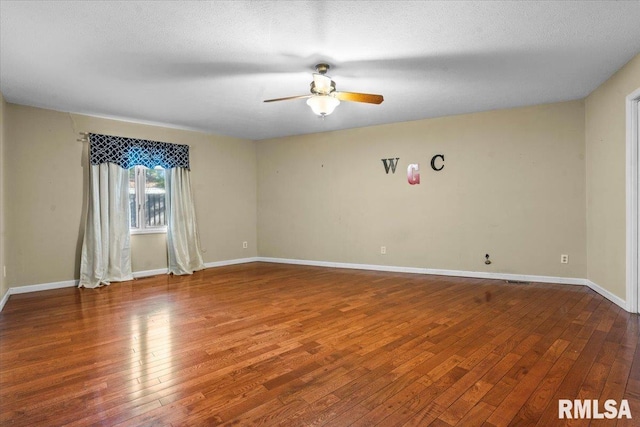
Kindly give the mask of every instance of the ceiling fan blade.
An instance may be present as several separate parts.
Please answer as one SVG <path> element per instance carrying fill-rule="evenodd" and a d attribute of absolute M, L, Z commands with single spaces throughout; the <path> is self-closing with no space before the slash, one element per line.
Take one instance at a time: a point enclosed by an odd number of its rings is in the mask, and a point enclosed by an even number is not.
<path fill-rule="evenodd" d="M 300 95 L 298 96 L 292 96 L 288 97 L 280 98 L 265 100 L 262 102 L 271 102 L 288 100 L 299 99 L 309 98 L 314 95 Z"/>
<path fill-rule="evenodd" d="M 365 103 L 380 104 L 382 103 L 384 99 L 382 95 L 372 94 L 359 93 L 347 92 L 334 92 L 334 96 L 340 100 L 343 101 L 361 102 Z"/>

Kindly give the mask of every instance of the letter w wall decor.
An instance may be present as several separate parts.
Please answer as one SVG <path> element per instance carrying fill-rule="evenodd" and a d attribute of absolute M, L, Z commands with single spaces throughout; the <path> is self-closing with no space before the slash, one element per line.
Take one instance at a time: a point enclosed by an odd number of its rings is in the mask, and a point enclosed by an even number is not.
<path fill-rule="evenodd" d="M 383 163 L 385 170 L 386 174 L 388 174 L 390 169 L 393 173 L 395 173 L 397 164 L 398 164 L 399 158 L 391 158 L 387 159 L 380 159 Z"/>

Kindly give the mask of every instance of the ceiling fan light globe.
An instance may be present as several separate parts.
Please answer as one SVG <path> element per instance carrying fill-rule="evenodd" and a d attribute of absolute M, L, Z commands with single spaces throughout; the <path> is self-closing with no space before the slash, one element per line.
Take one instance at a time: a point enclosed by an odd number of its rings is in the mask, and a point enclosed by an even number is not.
<path fill-rule="evenodd" d="M 331 96 L 325 95 L 318 95 L 312 97 L 307 100 L 307 103 L 315 114 L 319 116 L 323 116 L 330 115 L 340 103 L 338 99 Z"/>

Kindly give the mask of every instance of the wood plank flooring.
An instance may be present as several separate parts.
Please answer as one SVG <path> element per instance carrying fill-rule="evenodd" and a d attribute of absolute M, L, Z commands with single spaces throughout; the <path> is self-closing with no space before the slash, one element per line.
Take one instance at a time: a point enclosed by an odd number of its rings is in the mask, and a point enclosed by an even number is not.
<path fill-rule="evenodd" d="M 631 315 L 586 287 L 543 284 L 509 284 L 499 281 L 258 263 L 209 269 L 187 277 L 157 276 L 93 290 L 70 288 L 11 296 L 0 316 L 0 426 L 102 425 L 109 426 L 174 425 L 398 426 L 544 426 L 565 425 L 558 417 L 558 399 L 628 399 L 633 420 L 573 420 L 566 425 L 640 426 L 640 322 L 637 315 Z"/>

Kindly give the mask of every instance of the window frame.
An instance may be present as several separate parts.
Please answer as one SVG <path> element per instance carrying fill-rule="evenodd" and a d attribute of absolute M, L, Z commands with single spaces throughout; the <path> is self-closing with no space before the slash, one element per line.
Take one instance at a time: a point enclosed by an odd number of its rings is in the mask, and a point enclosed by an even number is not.
<path fill-rule="evenodd" d="M 146 203 L 146 175 L 145 170 L 150 168 L 141 165 L 137 165 L 129 168 L 134 170 L 135 178 L 134 182 L 136 206 L 136 218 L 138 227 L 132 227 L 130 223 L 129 230 L 131 235 L 146 234 L 166 234 L 167 230 L 167 226 L 147 226 L 145 221 L 147 208 Z M 165 180 L 166 178 L 166 169 L 162 169 L 165 171 Z"/>

